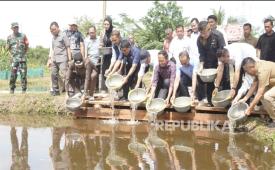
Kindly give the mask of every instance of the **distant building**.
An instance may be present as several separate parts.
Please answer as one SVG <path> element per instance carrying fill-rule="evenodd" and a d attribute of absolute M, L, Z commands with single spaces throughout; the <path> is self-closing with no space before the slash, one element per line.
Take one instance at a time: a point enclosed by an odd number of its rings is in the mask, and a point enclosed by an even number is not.
<path fill-rule="evenodd" d="M 228 44 L 232 44 L 231 43 L 240 41 L 243 35 L 243 27 L 242 25 L 234 24 L 229 24 L 225 26 L 224 27 L 225 33 L 227 34 Z"/>

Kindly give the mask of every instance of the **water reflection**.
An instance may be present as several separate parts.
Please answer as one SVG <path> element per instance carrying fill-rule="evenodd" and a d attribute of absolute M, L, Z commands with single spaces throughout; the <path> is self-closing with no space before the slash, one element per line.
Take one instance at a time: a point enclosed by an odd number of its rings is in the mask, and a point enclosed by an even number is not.
<path fill-rule="evenodd" d="M 205 169 L 215 169 L 219 170 L 228 169 L 244 170 L 265 169 L 270 169 L 275 168 L 275 157 L 274 152 L 265 152 L 265 145 L 251 138 L 244 134 L 230 134 L 219 132 L 197 131 L 183 131 L 179 128 L 174 131 L 165 131 L 157 130 L 153 124 L 142 123 L 138 125 L 132 126 L 124 124 L 111 125 L 101 124 L 100 121 L 90 120 L 77 120 L 69 127 L 54 127 L 46 129 L 51 131 L 51 135 L 47 136 L 42 139 L 38 134 L 46 130 L 44 129 L 35 129 L 23 127 L 21 131 L 21 137 L 17 137 L 16 130 L 20 127 L 10 127 L 10 143 L 5 142 L 9 140 L 2 134 L 0 134 L 3 152 L 0 154 L 0 158 L 6 157 L 10 158 L 10 163 L 8 167 L 4 167 L 0 165 L 0 169 L 18 169 L 23 170 L 32 169 L 39 159 L 45 156 L 51 163 L 51 169 L 60 170 L 60 169 L 67 170 L 86 170 L 125 169 L 172 170 L 190 169 L 194 170 Z M 48 152 L 39 153 L 39 148 L 48 148 Z M 0 126 L 0 131 L 7 130 L 6 126 Z M 41 164 L 41 169 L 49 169 Z M 50 140 L 43 144 L 41 140 Z M 36 155 L 41 157 L 36 159 Z M 21 145 L 18 144 L 21 139 Z"/>
<path fill-rule="evenodd" d="M 25 127 L 23 127 L 22 131 L 21 144 L 19 149 L 19 145 L 15 127 L 11 127 L 10 134 L 12 149 L 12 163 L 10 169 L 13 170 L 29 170 L 30 168 L 29 164 L 28 163 L 28 135 L 27 128 Z"/>

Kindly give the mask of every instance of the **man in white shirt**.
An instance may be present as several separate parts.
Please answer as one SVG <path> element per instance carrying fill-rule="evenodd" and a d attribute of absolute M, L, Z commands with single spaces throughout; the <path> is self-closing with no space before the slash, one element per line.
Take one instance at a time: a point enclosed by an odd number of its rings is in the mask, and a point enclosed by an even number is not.
<path fill-rule="evenodd" d="M 88 58 L 89 58 L 91 62 L 95 65 L 98 65 L 99 59 L 99 49 L 100 41 L 96 36 L 96 30 L 95 26 L 91 26 L 93 27 L 89 28 L 89 36 L 84 40 L 85 48 L 85 59 Z"/>
<path fill-rule="evenodd" d="M 190 58 L 194 58 L 194 60 L 199 61 L 199 55 L 200 55 L 198 50 L 197 41 L 198 38 L 200 34 L 198 30 L 198 28 L 199 20 L 197 18 L 193 18 L 191 21 L 191 25 L 192 31 L 193 31 L 191 35 L 190 48 L 189 54 Z"/>
<path fill-rule="evenodd" d="M 233 82 L 231 82 L 231 89 L 230 96 L 232 99 L 235 95 L 241 84 L 241 73 L 240 75 L 241 69 L 241 64 L 243 60 L 247 57 L 251 57 L 256 60 L 259 60 L 256 56 L 256 49 L 252 46 L 250 44 L 244 43 L 234 43 L 224 47 L 224 49 L 217 52 L 217 56 L 219 60 L 219 63 L 217 77 L 215 81 L 215 91 L 214 89 L 213 94 L 214 96 L 217 92 L 219 88 L 223 75 L 224 65 L 227 64 L 233 64 L 235 67 L 235 71 L 234 75 Z M 248 79 L 252 79 L 254 78 L 247 76 L 249 75 L 244 75 L 245 79 L 247 79 L 247 83 L 243 84 L 249 84 L 250 80 Z M 240 89 L 242 89 L 240 93 L 244 93 L 243 90 L 247 88 L 243 87 Z"/>
<path fill-rule="evenodd" d="M 108 75 L 110 73 L 114 66 L 116 61 L 117 61 L 119 56 L 121 52 L 121 36 L 119 31 L 117 30 L 113 30 L 111 35 L 112 45 L 112 54 L 111 63 L 109 67 L 105 72 L 105 75 Z"/>
<path fill-rule="evenodd" d="M 169 48 L 169 52 L 172 54 L 172 58 L 175 60 L 177 65 L 181 64 L 180 63 L 179 58 L 179 53 L 185 50 L 189 52 L 190 48 L 190 41 L 188 37 L 188 39 L 184 39 L 184 27 L 181 25 L 180 25 L 176 27 L 176 35 L 178 35 L 174 37 L 171 43 Z"/>
<path fill-rule="evenodd" d="M 142 49 L 140 53 L 141 61 L 140 60 L 141 65 L 138 74 L 138 79 L 135 88 L 136 88 L 140 87 L 140 83 L 141 83 L 144 76 L 150 69 L 154 70 L 154 68 L 158 63 L 157 57 L 159 50 L 146 50 Z M 147 90 L 149 90 L 148 88 Z"/>

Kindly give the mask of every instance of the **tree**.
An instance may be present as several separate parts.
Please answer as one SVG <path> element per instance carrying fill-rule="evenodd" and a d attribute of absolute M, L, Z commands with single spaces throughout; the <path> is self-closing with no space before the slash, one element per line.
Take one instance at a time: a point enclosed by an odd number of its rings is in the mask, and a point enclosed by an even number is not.
<path fill-rule="evenodd" d="M 217 18 L 217 25 L 222 25 L 223 22 L 225 18 L 225 10 L 221 8 L 223 7 L 220 6 L 219 10 L 211 9 L 214 16 L 215 15 Z"/>
<path fill-rule="evenodd" d="M 93 25 L 94 25 L 94 23 L 92 19 L 86 15 L 83 16 L 74 18 L 76 19 L 75 20 L 78 26 L 78 30 L 84 35 L 82 36 L 86 36 L 90 27 Z"/>
<path fill-rule="evenodd" d="M 242 17 L 239 17 L 229 16 L 227 20 L 227 24 L 244 24 L 246 21 L 246 19 Z"/>
<path fill-rule="evenodd" d="M 123 37 L 124 37 L 130 34 L 133 34 L 134 31 L 140 29 L 142 29 L 137 20 L 131 18 L 125 13 L 120 13 L 119 16 L 121 20 L 121 22 L 119 22 L 113 21 L 113 24 L 116 29 L 120 30 L 120 32 L 122 36 Z"/>
<path fill-rule="evenodd" d="M 31 68 L 45 66 L 47 62 L 49 53 L 49 49 L 47 48 L 45 48 L 41 46 L 37 46 L 34 48 L 29 48 L 28 53 L 27 51 L 27 55 L 28 67 Z"/>
<path fill-rule="evenodd" d="M 1 39 L 0 40 L 0 71 L 6 70 L 10 69 L 10 56 L 8 51 L 5 46 L 6 46 L 6 41 Z"/>
<path fill-rule="evenodd" d="M 177 25 L 181 25 L 185 26 L 187 23 L 188 18 L 182 16 L 182 8 L 178 6 L 177 5 L 175 1 L 170 1 L 165 4 L 158 1 L 154 1 L 154 6 L 148 11 L 146 16 L 141 19 L 143 26 L 136 29 L 134 35 L 136 38 L 137 42 L 142 48 L 149 49 L 161 49 L 165 36 L 165 29 L 170 28 L 174 30 Z"/>
<path fill-rule="evenodd" d="M 258 26 L 259 27 L 256 27 L 252 25 L 252 30 L 251 34 L 256 37 L 259 37 L 261 32 L 262 32 L 264 31 L 260 29 L 262 28 Z"/>

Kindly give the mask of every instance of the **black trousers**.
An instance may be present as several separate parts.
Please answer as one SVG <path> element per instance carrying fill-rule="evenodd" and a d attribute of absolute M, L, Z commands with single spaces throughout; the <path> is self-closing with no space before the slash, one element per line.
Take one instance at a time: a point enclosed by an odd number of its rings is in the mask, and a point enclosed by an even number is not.
<path fill-rule="evenodd" d="M 103 63 L 101 67 L 102 70 L 99 71 L 103 71 L 101 73 L 101 81 L 102 85 L 101 89 L 107 91 L 107 88 L 105 84 L 106 78 L 104 75 L 105 71 L 109 68 L 111 61 L 112 54 L 111 56 L 111 54 L 109 55 L 104 55 L 103 58 Z"/>
<path fill-rule="evenodd" d="M 190 97 L 190 95 L 188 89 L 189 86 L 192 86 L 192 79 L 185 74 L 182 74 L 180 79 L 179 86 L 177 90 L 177 94 L 178 98 L 180 96 L 186 96 Z"/>
<path fill-rule="evenodd" d="M 207 97 L 208 103 L 213 103 L 211 102 L 212 98 L 212 93 L 215 88 L 214 82 L 208 83 L 203 82 L 200 78 L 200 76 L 197 76 L 197 86 L 196 90 L 198 99 L 200 102 L 203 98 Z M 229 64 L 225 64 L 223 72 L 222 80 L 221 81 L 219 90 L 225 90 L 230 89 L 230 79 L 229 68 Z"/>
<path fill-rule="evenodd" d="M 170 79 L 164 79 L 160 77 L 159 76 L 159 80 L 157 84 L 156 91 L 154 98 L 159 98 L 166 99 L 168 94 L 170 83 Z"/>

